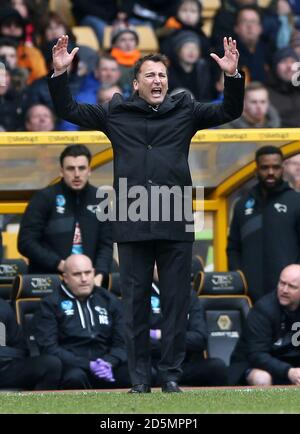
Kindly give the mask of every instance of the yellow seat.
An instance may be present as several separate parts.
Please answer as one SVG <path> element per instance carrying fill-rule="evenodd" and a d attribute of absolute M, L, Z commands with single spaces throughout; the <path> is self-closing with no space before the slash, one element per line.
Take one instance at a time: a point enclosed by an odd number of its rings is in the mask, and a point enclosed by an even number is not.
<path fill-rule="evenodd" d="M 100 47 L 99 46 L 98 40 L 94 32 L 91 27 L 87 26 L 73 26 L 72 30 L 76 38 L 76 44 L 79 45 L 84 45 L 89 47 L 97 51 L 98 51 Z"/>
<path fill-rule="evenodd" d="M 74 26 L 75 24 L 75 19 L 72 13 L 72 7 L 71 0 L 50 0 L 49 3 L 49 10 L 58 13 L 70 27 Z"/>

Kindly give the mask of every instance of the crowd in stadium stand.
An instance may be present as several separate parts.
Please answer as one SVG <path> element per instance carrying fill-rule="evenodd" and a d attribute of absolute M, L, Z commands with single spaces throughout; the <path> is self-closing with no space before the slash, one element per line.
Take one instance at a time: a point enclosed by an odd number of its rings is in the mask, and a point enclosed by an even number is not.
<path fill-rule="evenodd" d="M 292 84 L 291 79 L 296 73 L 292 66 L 299 60 L 300 34 L 300 22 L 297 2 L 286 0 L 271 1 L 269 6 L 264 8 L 259 7 L 256 0 L 223 0 L 212 21 L 211 33 L 203 30 L 203 7 L 200 0 L 181 0 L 176 2 L 134 1 L 85 1 L 73 0 L 70 13 L 75 24 L 81 26 L 89 26 L 95 34 L 99 45 L 98 51 L 86 45 L 79 45 L 80 49 L 69 75 L 72 93 L 79 102 L 96 102 L 99 88 L 115 86 L 104 99 L 109 98 L 117 91 L 130 99 L 132 92 L 132 66 L 141 55 L 139 47 L 139 35 L 135 26 L 150 26 L 159 42 L 159 50 L 169 57 L 169 91 L 177 88 L 189 90 L 198 101 L 214 101 L 221 98 L 222 90 L 219 72 L 209 54 L 221 48 L 223 36 L 231 35 L 236 37 L 240 54 L 239 66 L 246 72 L 248 82 L 259 82 L 267 88 L 272 106 L 279 114 L 278 123 L 283 127 L 297 127 L 299 123 L 299 87 Z M 48 2 L 40 0 L 0 0 L 0 59 L 6 67 L 7 85 L 0 88 L 1 108 L 0 128 L 4 131 L 26 131 L 27 112 L 33 104 L 42 104 L 52 109 L 52 104 L 45 79 L 52 68 L 51 52 L 57 38 L 63 34 L 69 34 L 69 48 L 76 46 L 76 37 L 69 22 L 62 15 L 49 9 Z M 115 59 L 119 70 L 114 79 L 105 77 L 100 73 L 102 58 L 108 62 L 107 55 Z M 55 119 L 55 130 L 77 130 L 77 126 Z M 112 26 L 110 47 L 104 48 L 104 32 L 107 25 Z M 260 127 L 253 119 L 249 127 Z"/>
<path fill-rule="evenodd" d="M 75 25 L 91 27 L 99 46 L 98 50 L 87 45 L 82 45 L 68 73 L 71 92 L 77 102 L 106 104 L 116 92 L 122 94 L 127 101 L 132 97 L 133 64 L 143 55 L 139 47 L 139 35 L 136 26 L 150 26 L 159 42 L 159 49 L 169 60 L 169 91 L 173 94 L 184 89 L 193 99 L 205 102 L 219 102 L 223 100 L 224 78 L 210 56 L 212 52 L 221 53 L 223 36 L 235 36 L 240 55 L 239 66 L 247 74 L 243 114 L 240 118 L 218 128 L 261 128 L 300 127 L 300 81 L 297 64 L 300 60 L 300 3 L 292 0 L 271 0 L 268 7 L 259 7 L 257 0 L 223 0 L 212 21 L 211 32 L 204 31 L 202 0 L 155 1 L 151 0 L 71 0 L 71 12 Z M 61 273 L 64 280 L 59 293 L 44 298 L 34 320 L 37 341 L 42 355 L 29 358 L 22 331 L 15 321 L 14 311 L 0 299 L 0 321 L 9 328 L 6 354 L 0 343 L 0 388 L 41 389 L 75 389 L 130 386 L 126 363 L 125 345 L 122 336 L 122 315 L 117 297 L 100 287 L 107 286 L 113 247 L 109 231 L 100 222 L 98 238 L 91 217 L 96 213 L 87 207 L 83 216 L 77 210 L 82 201 L 89 205 L 88 193 L 96 189 L 88 183 L 91 157 L 87 148 L 70 147 L 61 158 L 62 181 L 38 192 L 24 214 L 19 235 L 19 251 L 29 259 L 31 273 Z M 186 357 L 183 368 L 182 384 L 192 386 L 300 384 L 299 346 L 292 346 L 291 324 L 300 319 L 300 267 L 283 268 L 299 261 L 300 233 L 300 216 L 298 200 L 300 164 L 298 155 L 284 161 L 279 149 L 270 147 L 264 152 L 256 154 L 259 182 L 246 197 L 237 202 L 231 224 L 227 251 L 230 269 L 243 271 L 251 288 L 256 288 L 250 295 L 255 305 L 249 316 L 242 337 L 232 357 L 232 365 L 229 370 L 221 359 L 205 359 L 207 334 L 204 314 L 193 292 L 189 314 Z M 44 0 L 0 0 L 0 62 L 5 65 L 6 85 L 0 87 L 0 131 L 78 131 L 81 127 L 56 117 L 48 87 L 47 79 L 52 70 L 52 49 L 59 37 L 68 33 L 70 51 L 77 46 L 76 37 L 69 22 L 57 12 L 49 9 L 49 2 Z M 156 275 L 152 288 L 152 323 L 150 333 L 153 354 L 152 385 L 157 385 L 157 362 L 161 344 L 159 282 Z M 81 156 L 86 161 L 83 191 L 78 194 L 76 186 L 70 184 L 64 160 Z M 218 157 L 224 164 L 242 159 L 245 153 L 255 153 L 256 145 L 249 143 L 239 150 L 229 144 Z M 251 229 L 253 237 L 245 236 L 243 225 L 257 214 L 259 219 L 264 213 L 263 223 Z M 264 170 L 274 170 L 278 189 L 270 191 Z M 51 214 L 54 208 L 64 208 L 59 224 L 51 225 Z M 87 280 L 88 293 L 80 294 L 80 282 L 73 277 L 76 273 Z M 105 49 L 104 35 L 106 26 L 111 26 L 110 47 Z M 276 156 L 279 161 L 263 165 L 260 159 L 266 156 Z M 71 219 L 75 220 L 75 233 L 66 233 L 65 226 Z M 73 204 L 65 214 L 65 196 Z M 261 253 L 263 270 L 256 267 Z M 0 260 L 2 256 L 2 237 L 0 231 Z M 98 302 L 107 307 L 99 312 Z M 279 227 L 282 234 L 273 237 Z"/>

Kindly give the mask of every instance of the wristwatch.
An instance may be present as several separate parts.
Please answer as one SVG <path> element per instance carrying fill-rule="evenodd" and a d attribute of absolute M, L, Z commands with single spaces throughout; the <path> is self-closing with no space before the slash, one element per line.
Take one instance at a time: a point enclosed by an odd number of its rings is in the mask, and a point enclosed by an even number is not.
<path fill-rule="evenodd" d="M 241 78 L 241 74 L 239 72 L 237 68 L 234 74 L 229 74 L 225 72 L 225 74 L 227 77 L 234 78 Z"/>

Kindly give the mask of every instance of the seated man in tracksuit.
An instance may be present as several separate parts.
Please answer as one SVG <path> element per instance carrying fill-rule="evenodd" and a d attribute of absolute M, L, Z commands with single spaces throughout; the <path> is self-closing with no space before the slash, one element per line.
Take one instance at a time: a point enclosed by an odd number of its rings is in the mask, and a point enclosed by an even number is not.
<path fill-rule="evenodd" d="M 250 311 L 241 336 L 231 357 L 231 365 L 229 371 L 229 378 L 230 384 L 265 386 L 288 384 L 300 385 L 300 264 L 292 264 L 282 269 L 276 290 L 267 294 L 255 303 L 254 307 Z"/>
<path fill-rule="evenodd" d="M 123 387 L 128 387 L 130 383 L 127 367 L 125 346 L 122 335 L 123 329 L 123 322 L 118 298 L 102 287 L 94 287 L 94 271 L 91 261 L 86 255 L 72 255 L 66 259 L 63 277 L 63 282 L 58 292 L 42 299 L 40 307 L 34 318 L 34 332 L 39 348 L 43 354 L 51 354 L 59 357 L 63 364 L 63 371 L 61 385 L 61 389 L 77 389 Z"/>
<path fill-rule="evenodd" d="M 99 201 L 97 197 L 97 188 L 89 183 L 91 172 L 91 153 L 85 145 L 74 144 L 66 147 L 60 155 L 60 171 L 61 181 L 37 191 L 30 201 L 21 221 L 18 239 L 18 248 L 21 254 L 29 259 L 29 273 L 63 273 L 65 260 L 71 254 L 84 254 L 91 258 L 95 271 L 95 286 L 106 286 L 112 260 L 113 247 L 110 221 L 98 221 L 97 212 Z"/>
<path fill-rule="evenodd" d="M 44 355 L 33 357 L 29 357 L 29 352 L 21 329 L 17 323 L 15 314 L 11 306 L 7 301 L 0 299 L 0 388 L 13 388 L 31 390 L 44 390 L 57 389 L 59 385 L 62 368 L 62 363 L 57 357 L 50 355 Z"/>
<path fill-rule="evenodd" d="M 182 367 L 183 371 L 180 384 L 188 386 L 223 386 L 227 384 L 227 369 L 225 364 L 221 359 L 215 358 L 204 359 L 204 352 L 206 348 L 207 336 L 207 330 L 203 310 L 198 298 L 194 290 L 192 290 L 188 314 L 188 322 L 186 338 L 186 356 Z M 160 359 L 161 341 L 161 310 L 159 285 L 156 266 L 154 272 L 154 282 L 152 283 L 151 306 L 151 328 L 150 332 L 152 351 L 151 350 L 152 362 L 152 379 L 153 385 L 159 384 L 158 372 L 157 367 Z"/>

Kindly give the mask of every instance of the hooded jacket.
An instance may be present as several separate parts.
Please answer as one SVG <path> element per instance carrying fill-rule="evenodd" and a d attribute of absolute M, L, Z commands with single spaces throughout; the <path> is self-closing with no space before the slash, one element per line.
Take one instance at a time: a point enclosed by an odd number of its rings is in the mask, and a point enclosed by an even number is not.
<path fill-rule="evenodd" d="M 249 192 L 236 203 L 229 233 L 227 251 L 230 271 L 239 269 L 244 272 L 248 285 L 250 298 L 255 301 L 265 294 L 270 292 L 276 288 L 281 270 L 286 266 L 293 263 L 299 263 L 300 257 L 300 194 L 291 189 L 286 182 L 282 183 L 264 198 L 259 184 L 255 185 Z"/>
<path fill-rule="evenodd" d="M 67 82 L 67 73 L 49 79 L 49 86 L 55 109 L 59 116 L 88 129 L 103 131 L 111 142 L 114 153 L 114 187 L 117 197 L 117 205 L 121 206 L 120 200 L 125 209 L 129 210 L 132 201 L 127 201 L 130 187 L 141 187 L 149 193 L 148 197 L 161 186 L 174 187 L 191 187 L 192 183 L 188 162 L 188 156 L 191 139 L 199 129 L 208 128 L 219 125 L 239 117 L 243 111 L 244 85 L 244 80 L 226 77 L 225 81 L 224 100 L 222 104 L 206 104 L 193 101 L 187 93 L 183 92 L 171 97 L 167 96 L 156 110 L 142 98 L 135 94 L 130 101 L 125 101 L 121 95 L 115 94 L 110 102 L 103 105 L 78 104 L 72 97 Z M 160 217 L 156 220 L 149 218 L 149 211 L 154 202 L 150 202 L 147 218 L 134 221 L 128 218 L 123 221 L 117 217 L 113 224 L 113 233 L 114 241 L 121 242 L 141 241 L 159 239 L 164 239 L 178 241 L 194 241 L 194 233 L 186 231 L 186 219 L 177 220 L 173 214 L 167 222 Z M 126 179 L 128 190 L 124 192 L 119 189 L 121 177 Z M 179 200 L 183 202 L 185 198 L 181 195 Z"/>
<path fill-rule="evenodd" d="M 106 289 L 97 287 L 85 301 L 78 300 L 63 283 L 59 291 L 42 299 L 40 306 L 34 317 L 34 334 L 38 345 L 42 353 L 55 355 L 60 358 L 64 365 L 70 367 L 78 367 L 89 371 L 89 362 L 100 358 L 108 362 L 114 367 L 126 361 L 126 353 L 123 338 L 123 323 L 120 305 L 120 301 Z"/>
<path fill-rule="evenodd" d="M 279 304 L 276 291 L 266 295 L 256 303 L 254 307 L 250 310 L 245 327 L 231 358 L 232 363 L 236 362 L 247 361 L 251 368 L 261 369 L 266 371 L 276 378 L 282 381 L 289 381 L 287 375 L 290 368 L 299 366 L 300 355 L 299 332 L 296 334 L 299 328 L 292 329 L 293 324 L 300 321 L 300 309 L 293 311 L 289 311 Z"/>

